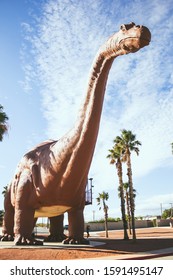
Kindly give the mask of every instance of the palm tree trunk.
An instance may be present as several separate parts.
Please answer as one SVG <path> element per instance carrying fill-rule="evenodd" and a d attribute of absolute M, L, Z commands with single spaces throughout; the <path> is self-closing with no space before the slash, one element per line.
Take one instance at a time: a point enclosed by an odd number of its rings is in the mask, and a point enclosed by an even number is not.
<path fill-rule="evenodd" d="M 105 230 L 106 238 L 108 238 L 108 215 L 109 214 L 105 213 Z"/>
<path fill-rule="evenodd" d="M 128 226 L 129 234 L 131 235 L 132 234 L 131 229 L 131 215 L 130 210 L 129 199 L 129 195 L 127 191 L 125 196 L 126 200 L 127 211 L 128 219 Z"/>
<path fill-rule="evenodd" d="M 117 161 L 117 170 L 119 181 L 120 192 L 121 206 L 122 219 L 123 223 L 124 235 L 124 240 L 128 240 L 129 238 L 127 231 L 128 226 L 127 225 L 126 215 L 125 210 L 125 206 L 124 191 L 123 187 L 122 170 L 122 165 L 120 160 L 118 163 Z"/>
<path fill-rule="evenodd" d="M 135 212 L 134 195 L 133 189 L 132 172 L 131 163 L 130 154 L 130 150 L 127 154 L 127 173 L 129 181 L 129 192 L 130 204 L 131 214 L 132 230 L 132 237 L 135 242 L 136 239 L 135 222 L 135 217 L 134 212 Z"/>
<path fill-rule="evenodd" d="M 107 204 L 106 206 L 104 199 L 103 201 L 104 208 L 105 218 L 105 230 L 106 238 L 108 238 L 108 209 Z"/>
<path fill-rule="evenodd" d="M 125 202 L 124 197 L 123 188 L 124 187 L 120 186 L 120 193 L 121 205 L 122 219 L 123 223 L 124 235 L 124 240 L 128 240 L 129 239 L 127 231 L 128 226 L 127 225 L 126 215 L 125 210 Z"/>

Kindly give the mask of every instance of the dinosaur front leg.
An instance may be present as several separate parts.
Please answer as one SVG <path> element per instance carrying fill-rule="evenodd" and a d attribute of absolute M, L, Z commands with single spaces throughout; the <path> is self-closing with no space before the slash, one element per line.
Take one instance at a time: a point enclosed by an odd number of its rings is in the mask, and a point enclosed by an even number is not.
<path fill-rule="evenodd" d="M 84 222 L 83 209 L 74 209 L 72 208 L 68 213 L 69 231 L 69 237 L 62 242 L 65 244 L 89 244 L 89 242 L 88 240 L 84 238 Z"/>
<path fill-rule="evenodd" d="M 14 230 L 15 238 L 15 245 L 41 245 L 44 243 L 41 241 L 37 240 L 33 238 L 32 233 L 34 226 L 34 222 L 35 222 L 34 218 L 34 214 L 35 212 L 34 208 L 30 205 L 29 200 L 32 190 L 33 192 L 33 187 L 31 181 L 24 178 L 21 185 L 20 182 L 17 189 L 15 205 Z"/>
<path fill-rule="evenodd" d="M 15 245 L 37 245 L 35 241 L 33 240 L 35 240 L 32 236 L 33 227 L 34 223 L 34 210 L 30 208 L 26 207 L 24 208 L 20 208 L 16 207 L 15 210 L 15 222 L 14 226 L 15 240 Z"/>
<path fill-rule="evenodd" d="M 4 205 L 5 212 L 3 221 L 2 236 L 0 236 L 0 240 L 3 241 L 13 241 L 14 239 L 14 208 L 11 203 L 10 195 L 10 191 L 9 189 L 5 196 Z"/>
<path fill-rule="evenodd" d="M 63 225 L 64 215 L 58 215 L 60 216 L 51 217 L 49 218 L 50 222 L 50 235 L 44 239 L 44 241 L 49 242 L 62 242 L 66 237 L 66 235 L 64 235 L 64 230 Z"/>

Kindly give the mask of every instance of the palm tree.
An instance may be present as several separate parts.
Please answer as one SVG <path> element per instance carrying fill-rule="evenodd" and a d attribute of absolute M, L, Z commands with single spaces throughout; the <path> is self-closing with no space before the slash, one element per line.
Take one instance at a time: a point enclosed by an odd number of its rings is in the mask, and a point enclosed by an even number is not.
<path fill-rule="evenodd" d="M 0 210 L 0 226 L 2 226 L 4 214 L 4 211 L 2 210 Z M 6 194 L 8 189 L 8 185 L 6 185 L 3 189 L 2 193 L 4 196 L 4 198 Z"/>
<path fill-rule="evenodd" d="M 108 193 L 107 193 L 103 191 L 102 193 L 99 193 L 99 195 L 96 199 L 98 203 L 98 205 L 100 205 L 102 200 L 104 213 L 105 219 L 105 226 L 106 238 L 108 238 L 108 220 L 107 222 L 108 218 L 108 206 L 107 206 L 105 201 L 107 201 L 109 197 Z M 101 207 L 98 209 L 101 210 Z"/>
<path fill-rule="evenodd" d="M 129 194 L 130 206 L 132 225 L 132 230 L 133 238 L 134 242 L 136 240 L 135 223 L 135 214 L 134 216 L 135 209 L 134 196 L 133 183 L 132 176 L 131 157 L 131 152 L 135 151 L 134 152 L 138 155 L 139 154 L 139 150 L 138 146 L 141 145 L 141 142 L 137 140 L 136 139 L 136 135 L 134 135 L 130 130 L 126 130 L 124 128 L 121 132 L 121 136 L 117 136 L 115 140 L 114 139 L 115 144 L 120 146 L 122 150 L 123 157 L 123 161 L 126 162 L 127 166 L 127 172 L 129 188 Z"/>
<path fill-rule="evenodd" d="M 122 164 L 121 160 L 122 150 L 120 147 L 115 145 L 112 150 L 111 148 L 109 151 L 110 152 L 107 157 L 108 158 L 110 159 L 110 164 L 115 164 L 117 170 L 117 174 L 119 179 L 119 188 L 121 203 L 121 209 L 123 225 L 124 233 L 124 240 L 128 240 L 129 238 L 127 232 L 127 224 L 125 206 L 124 190 L 123 187 L 123 179 Z"/>
<path fill-rule="evenodd" d="M 0 225 L 1 227 L 3 223 L 4 211 L 2 210 L 0 210 Z"/>
<path fill-rule="evenodd" d="M 6 185 L 3 189 L 2 193 L 4 196 L 4 198 L 8 190 L 8 185 Z"/>
<path fill-rule="evenodd" d="M 8 118 L 6 114 L 3 110 L 3 106 L 1 104 L 0 106 L 0 141 L 4 140 L 3 139 L 4 132 L 5 133 L 6 133 L 8 129 L 7 122 Z"/>

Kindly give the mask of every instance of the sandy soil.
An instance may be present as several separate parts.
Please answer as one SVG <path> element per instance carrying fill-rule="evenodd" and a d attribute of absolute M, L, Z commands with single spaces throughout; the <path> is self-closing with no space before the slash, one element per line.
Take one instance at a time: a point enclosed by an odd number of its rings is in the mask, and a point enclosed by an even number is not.
<path fill-rule="evenodd" d="M 41 249 L 36 247 L 34 248 L 17 248 L 19 247 L 11 248 L 4 248 L 0 249 L 0 259 L 3 260 L 59 260 L 76 259 L 93 258 L 113 256 L 118 256 L 126 254 L 131 254 L 135 252 L 143 252 L 147 251 L 173 247 L 173 228 L 164 227 L 166 228 L 158 228 L 136 229 L 137 239 L 135 243 L 131 239 L 127 241 L 123 240 L 123 231 L 109 231 L 109 238 L 104 238 L 104 232 L 100 233 L 96 236 L 91 233 L 90 240 L 95 241 L 104 242 L 104 244 L 96 247 L 89 247 L 85 246 L 76 248 L 74 248 L 72 244 L 70 247 L 64 247 L 56 249 L 49 249 L 42 247 Z"/>

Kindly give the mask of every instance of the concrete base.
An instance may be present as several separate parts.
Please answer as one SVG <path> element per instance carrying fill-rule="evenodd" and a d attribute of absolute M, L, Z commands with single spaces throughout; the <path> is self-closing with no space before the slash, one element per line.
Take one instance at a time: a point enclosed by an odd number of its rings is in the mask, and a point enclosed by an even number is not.
<path fill-rule="evenodd" d="M 0 249 L 7 249 L 11 248 L 16 249 L 34 249 L 32 248 L 39 249 L 50 249 L 67 248 L 77 248 L 96 247 L 105 244 L 104 242 L 100 242 L 90 241 L 90 243 L 89 245 L 81 244 L 82 245 L 74 244 L 64 244 L 56 242 L 50 242 L 52 243 L 44 242 L 45 243 L 41 246 L 34 246 L 28 245 L 24 246 L 16 246 L 13 241 L 2 241 L 4 242 L 0 242 Z"/>

